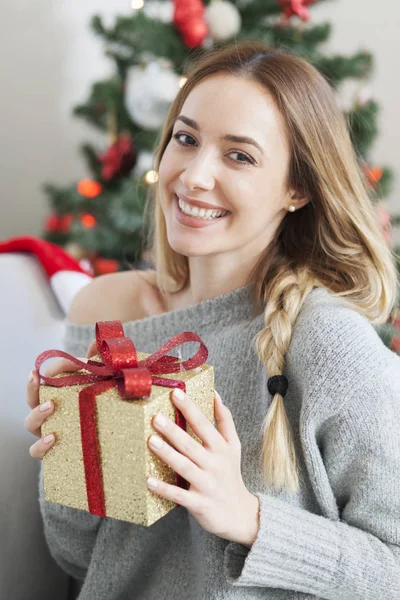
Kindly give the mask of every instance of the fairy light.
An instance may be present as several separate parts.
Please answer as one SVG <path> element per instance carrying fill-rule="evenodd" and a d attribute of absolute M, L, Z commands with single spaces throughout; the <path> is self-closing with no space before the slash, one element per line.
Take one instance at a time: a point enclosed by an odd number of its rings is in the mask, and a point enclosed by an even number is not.
<path fill-rule="evenodd" d="M 132 0 L 131 5 L 132 9 L 134 10 L 138 10 L 144 7 L 144 1 L 142 0 Z"/>
<path fill-rule="evenodd" d="M 146 182 L 150 184 L 152 184 L 158 181 L 158 175 L 156 171 L 154 170 L 150 170 L 146 173 L 145 178 Z"/>
<path fill-rule="evenodd" d="M 90 214 L 85 214 L 81 216 L 81 221 L 84 227 L 88 229 L 95 227 L 97 222 L 94 216 Z"/>

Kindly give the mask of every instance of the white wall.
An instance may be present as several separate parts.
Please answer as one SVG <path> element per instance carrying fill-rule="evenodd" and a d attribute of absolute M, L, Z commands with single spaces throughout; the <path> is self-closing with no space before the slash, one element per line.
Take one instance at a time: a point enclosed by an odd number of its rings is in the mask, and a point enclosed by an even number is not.
<path fill-rule="evenodd" d="M 0 177 L 1 185 L 0 208 L 0 238 L 27 233 L 40 235 L 43 220 L 48 211 L 47 201 L 40 187 L 45 180 L 63 185 L 68 184 L 85 175 L 85 166 L 77 150 L 81 141 L 103 142 L 103 138 L 79 119 L 71 118 L 71 108 L 86 99 L 91 84 L 111 72 L 111 63 L 104 58 L 101 41 L 92 34 L 88 25 L 90 17 L 96 13 L 103 15 L 111 25 L 114 15 L 128 14 L 131 9 L 129 0 L 15 0 L 3 4 L 0 31 L 0 104 L 1 144 Z M 382 106 L 380 121 L 381 135 L 374 148 L 372 158 L 378 164 L 391 164 L 396 171 L 396 186 L 390 199 L 390 207 L 400 213 L 400 167 L 398 159 L 398 147 L 400 140 L 400 86 L 396 64 L 400 49 L 399 36 L 400 3 L 389 0 L 383 0 L 378 4 L 373 0 L 333 0 L 312 8 L 315 22 L 328 20 L 334 24 L 334 32 L 328 47 L 329 51 L 349 53 L 365 47 L 374 53 L 377 70 L 372 85 L 374 96 Z"/>

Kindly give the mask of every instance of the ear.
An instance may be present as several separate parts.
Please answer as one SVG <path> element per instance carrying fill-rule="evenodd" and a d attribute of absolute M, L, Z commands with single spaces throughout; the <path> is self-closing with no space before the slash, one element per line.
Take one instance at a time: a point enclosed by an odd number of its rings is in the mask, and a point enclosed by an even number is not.
<path fill-rule="evenodd" d="M 311 199 L 302 192 L 291 188 L 289 189 L 287 199 L 288 205 L 294 205 L 296 209 L 296 211 L 303 207 L 304 206 L 309 203 L 310 200 Z"/>

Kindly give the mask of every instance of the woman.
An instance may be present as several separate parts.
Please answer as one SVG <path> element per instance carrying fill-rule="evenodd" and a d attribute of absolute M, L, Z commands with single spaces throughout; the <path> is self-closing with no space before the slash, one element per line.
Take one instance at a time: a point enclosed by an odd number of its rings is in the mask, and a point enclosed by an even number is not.
<path fill-rule="evenodd" d="M 191 483 L 188 490 L 160 484 L 152 492 L 176 501 L 178 506 L 148 529 L 45 502 L 42 481 L 40 502 L 48 544 L 59 565 L 83 583 L 79 599 L 278 599 L 313 598 L 336 599 L 398 599 L 400 592 L 400 462 L 399 359 L 383 345 L 372 325 L 386 320 L 396 299 L 397 283 L 392 256 L 376 223 L 344 121 L 327 81 L 305 61 L 257 42 L 241 42 L 215 51 L 193 65 L 169 112 L 156 153 L 158 180 L 155 199 L 153 243 L 155 271 L 122 273 L 98 278 L 79 293 L 70 312 L 65 345 L 70 353 L 84 355 L 93 338 L 95 321 L 119 319 L 137 347 L 152 353 L 171 336 L 185 330 L 195 330 L 209 347 L 209 363 L 215 365 L 216 385 L 224 403 L 215 400 L 216 428 L 206 423 L 189 399 L 173 398 L 204 444 L 187 444 L 187 434 L 170 421 L 164 428 L 152 422 L 166 443 L 153 451 Z M 38 375 L 34 371 L 28 386 L 28 430 L 40 437 L 40 427 L 54 406 L 41 414 L 38 404 Z M 53 444 L 38 440 L 29 451 L 40 459 Z M 64 362 L 52 370 L 67 368 Z"/>

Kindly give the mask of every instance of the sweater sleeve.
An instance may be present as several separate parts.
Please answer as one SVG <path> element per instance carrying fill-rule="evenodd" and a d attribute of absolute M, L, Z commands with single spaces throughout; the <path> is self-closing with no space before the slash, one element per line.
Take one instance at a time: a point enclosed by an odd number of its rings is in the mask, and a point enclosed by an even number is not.
<path fill-rule="evenodd" d="M 83 580 L 90 563 L 93 550 L 102 518 L 87 512 L 45 501 L 43 475 L 43 468 L 41 464 L 39 479 L 39 504 L 43 522 L 46 541 L 52 556 L 62 569 L 76 579 Z M 82 329 L 75 325 L 68 325 L 63 345 L 65 350 L 75 356 L 86 356 L 87 348 L 94 337 L 94 328 L 84 327 Z"/>
<path fill-rule="evenodd" d="M 374 372 L 367 383 L 360 381 L 357 395 L 345 402 L 346 411 L 330 425 L 321 441 L 321 449 L 324 467 L 339 509 L 340 520 L 336 521 L 310 512 L 263 493 L 256 494 L 260 502 L 260 524 L 257 536 L 251 548 L 231 541 L 225 549 L 224 568 L 226 579 L 231 585 L 281 588 L 314 595 L 327 600 L 373 600 L 380 598 L 396 600 L 400 597 L 400 406 L 399 359 L 393 355 L 393 368 Z"/>

